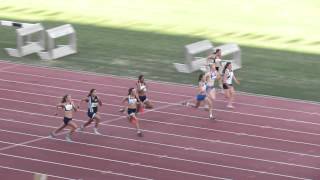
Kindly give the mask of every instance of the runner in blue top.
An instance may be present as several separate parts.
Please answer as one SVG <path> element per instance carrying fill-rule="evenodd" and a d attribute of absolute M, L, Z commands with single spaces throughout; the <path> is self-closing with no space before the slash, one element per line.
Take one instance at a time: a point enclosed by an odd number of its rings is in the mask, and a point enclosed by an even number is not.
<path fill-rule="evenodd" d="M 204 75 L 203 73 L 199 75 L 199 79 L 198 92 L 196 96 L 196 102 L 195 104 L 191 104 L 188 102 L 183 103 L 184 105 L 189 106 L 196 108 L 200 107 L 200 105 L 205 103 L 206 104 L 208 105 L 209 114 L 209 118 L 211 119 L 215 119 L 214 115 L 213 117 L 212 107 L 212 103 L 211 99 L 207 96 L 207 85 L 205 73 Z"/>

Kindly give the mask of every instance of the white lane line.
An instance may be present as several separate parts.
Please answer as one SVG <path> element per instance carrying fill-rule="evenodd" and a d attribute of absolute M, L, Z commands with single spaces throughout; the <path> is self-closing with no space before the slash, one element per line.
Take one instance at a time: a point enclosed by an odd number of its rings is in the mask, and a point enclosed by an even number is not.
<path fill-rule="evenodd" d="M 299 103 L 304 104 L 306 104 L 318 106 L 320 105 L 320 102 L 315 101 L 311 101 L 307 100 L 297 99 L 282 97 L 269 95 L 259 94 L 245 92 L 239 91 L 239 93 L 245 95 L 249 96 L 262 98 L 267 99 L 272 99 L 284 101 L 291 102 Z"/>
<path fill-rule="evenodd" d="M 292 122 L 306 124 L 315 125 L 319 126 L 320 124 L 320 123 L 309 122 L 301 120 L 292 119 L 275 117 L 271 116 L 257 115 L 256 114 L 244 113 L 232 111 L 229 111 L 221 109 L 213 109 L 217 111 L 227 112 L 229 113 L 242 115 L 249 116 L 257 117 L 262 118 L 274 119 L 276 120 Z M 170 112 L 162 111 L 154 111 L 160 113 L 161 113 L 174 115 L 188 117 L 195 117 L 195 118 L 198 116 L 194 116 L 182 114 Z"/>
<path fill-rule="evenodd" d="M 79 70 L 67 69 L 59 67 L 50 67 L 43 65 L 29 64 L 21 62 L 14 62 L 6 60 L 0 60 L 0 61 L 4 62 L 8 64 L 14 64 L 22 66 L 25 66 L 32 69 L 44 69 L 54 71 L 61 71 L 66 73 L 70 73 L 71 72 L 77 74 L 95 76 L 109 78 L 115 78 L 127 80 L 131 80 L 136 83 L 136 77 L 123 76 L 119 76 L 110 74 L 105 74 L 93 72 L 83 71 Z M 294 102 L 303 103 L 314 105 L 319 105 L 320 107 L 320 103 L 315 101 L 310 101 L 298 99 L 288 98 L 275 96 L 259 94 L 238 91 L 238 93 L 246 95 L 255 97 L 259 97 L 267 99 L 267 98 L 272 99 Z M 152 84 L 164 85 L 168 85 L 175 86 L 181 88 L 191 88 L 192 90 L 196 86 L 185 84 L 171 82 L 167 82 L 154 80 L 149 80 L 148 81 L 154 83 Z"/>
<path fill-rule="evenodd" d="M 310 135 L 314 135 L 319 136 L 320 134 L 318 133 L 307 132 L 303 131 L 291 130 L 292 129 L 279 128 L 266 125 L 260 126 L 262 125 L 257 125 L 245 123 L 229 121 L 220 118 L 215 121 L 221 122 L 225 122 L 226 123 L 242 125 L 255 127 L 272 129 L 275 130 L 291 132 L 298 133 L 306 134 Z M 36 93 L 21 91 L 13 90 L 0 88 L 0 90 L 11 91 L 13 92 L 25 94 L 39 96 L 54 98 L 60 98 L 62 97 Z M 192 118 L 197 119 L 202 119 L 207 120 L 207 118 L 206 117 L 196 116 L 191 116 Z M 118 115 L 112 114 L 99 112 L 103 115 L 120 116 L 117 114 Z M 162 113 L 164 112 L 161 112 L 155 111 L 159 109 L 157 108 L 156 108 L 151 111 L 153 112 Z M 11 99 L 1 98 L 5 100 L 16 101 L 13 99 Z M 35 103 L 34 104 L 39 105 L 46 106 L 45 104 Z M 109 105 L 121 107 L 120 105 L 109 104 Z M 140 120 L 151 121 L 151 120 L 140 118 Z M 46 105 L 49 107 L 54 107 L 51 105 Z M 179 114 L 175 113 L 175 115 L 181 115 L 183 114 Z M 320 127 L 320 123 L 318 124 L 312 124 L 315 125 L 319 125 Z M 175 105 L 174 103 L 169 104 L 171 105 Z M 176 103 L 176 105 L 181 105 L 181 104 Z M 110 123 L 110 119 L 109 121 L 107 119 L 107 123 L 108 122 Z M 167 114 L 169 114 L 169 112 L 164 113 Z M 29 102 L 30 103 L 32 104 L 33 103 Z M 151 110 L 146 110 L 149 111 Z M 301 121 L 297 122 L 298 123 Z"/>
<path fill-rule="evenodd" d="M 320 145 L 318 144 L 304 142 L 298 141 L 289 140 L 285 139 L 275 138 L 262 136 L 251 134 L 249 134 L 241 132 L 226 131 L 222 130 L 213 129 L 210 131 L 225 133 L 237 135 L 247 136 L 249 137 L 265 139 L 277 141 L 279 141 L 291 143 L 308 145 L 313 146 L 320 147 Z M 5 99 L 9 101 L 13 101 L 17 102 L 30 104 L 39 105 L 41 106 L 42 104 L 23 101 L 7 99 Z M 107 121 L 100 124 L 105 124 L 109 122 L 109 123 L 114 121 L 119 120 L 126 117 L 127 116 L 121 116 L 112 120 Z M 151 112 L 158 112 L 155 108 L 154 110 L 147 111 L 144 113 Z M 168 105 L 166 106 L 160 107 L 157 109 L 162 109 L 170 106 L 172 105 Z M 42 105 L 44 106 L 48 106 L 53 107 L 55 106 L 49 105 L 44 104 Z M 0 98 L 1 101 L 1 99 L 3 100 L 5 98 Z M 113 104 L 109 104 L 107 105 L 111 105 Z M 10 111 L 14 111 L 13 109 Z M 166 114 L 169 112 L 165 112 Z M 1 107 L 0 109 L 2 109 Z M 27 110 L 26 112 L 28 112 Z"/>
<path fill-rule="evenodd" d="M 44 137 L 43 137 L 35 139 L 28 141 L 27 141 L 20 143 L 14 144 L 1 148 L 0 147 L 0 151 L 2 151 L 14 148 L 15 147 L 24 145 L 39 141 L 43 139 L 46 139 L 50 137 L 48 136 Z"/>
<path fill-rule="evenodd" d="M 175 148 L 179 149 L 190 150 L 198 152 L 212 154 L 217 155 L 221 155 L 229 157 L 259 161 L 266 163 L 271 163 L 289 166 L 293 166 L 303 168 L 307 168 L 311 169 L 320 170 L 320 168 L 316 167 L 303 165 L 292 163 L 288 163 L 280 161 L 274 161 L 265 159 L 255 158 L 247 156 L 243 156 L 237 155 L 218 152 L 199 149 L 181 146 L 164 144 L 160 143 L 156 145 L 167 147 Z M 162 158 L 172 159 L 190 162 L 197 162 L 193 160 L 192 160 L 175 157 L 170 156 L 161 154 L 155 154 L 138 151 L 131 150 L 112 147 L 101 145 L 86 143 L 75 141 L 72 142 L 74 143 L 89 146 L 97 147 L 101 148 L 114 150 L 128 152 L 145 155 Z M 33 126 L 36 126 L 48 128 L 56 128 L 52 126 L 51 126 L 28 123 L 23 123 L 19 121 L 3 119 L 0 118 L 1 121 L 5 121 L 10 122 L 25 124 Z M 32 134 L 13 131 L 5 130 L 0 129 L 0 131 L 10 133 L 35 137 L 43 137 L 41 136 Z M 1 142 L 3 143 L 16 144 L 3 141 L 0 141 Z M 87 132 L 87 134 L 91 135 L 95 135 L 92 133 Z M 65 140 L 55 139 L 56 140 L 66 142 Z M 132 139 L 125 139 L 128 141 L 132 141 Z M 18 145 L 21 146 L 25 146 L 27 147 L 29 145 Z M 112 136 L 104 135 L 108 137 L 112 138 Z M 117 137 L 119 136 L 114 136 Z"/>
<path fill-rule="evenodd" d="M 38 138 L 36 139 L 20 143 L 18 145 L 25 145 L 30 143 L 39 141 L 43 139 L 46 139 L 44 138 Z M 106 122 L 101 123 L 102 126 L 103 124 L 113 122 L 121 119 L 126 117 L 128 116 L 121 116 L 119 117 L 118 117 L 114 119 L 110 120 Z M 12 146 L 8 146 L 0 149 L 0 151 L 7 150 L 7 149 L 11 149 L 17 146 L 17 145 L 10 145 Z M 174 105 L 163 105 L 165 106 L 161 106 L 156 109 L 163 109 Z M 146 113 L 154 111 L 155 109 L 153 110 L 149 110 L 143 113 Z M 59 135 L 68 133 L 66 132 L 60 134 Z M 49 106 L 51 105 L 47 105 L 45 106 Z M 50 136 L 46 137 L 46 138 L 50 138 L 48 137 Z"/>
<path fill-rule="evenodd" d="M 106 84 L 102 84 L 91 82 L 82 81 L 69 79 L 66 79 L 54 77 L 43 76 L 41 75 L 37 75 L 26 73 L 21 73 L 8 71 L 2 70 L 0 68 L 0 72 L 4 72 L 5 73 L 19 75 L 35 77 L 54 80 L 59 80 L 67 82 L 79 83 L 83 84 L 99 86 L 108 87 L 116 88 L 125 89 L 127 90 L 129 87 L 114 85 Z M 184 97 L 189 98 L 192 96 L 182 94 L 178 94 L 165 92 L 150 90 L 148 91 L 151 92 L 160 94 L 169 95 Z"/>
<path fill-rule="evenodd" d="M 141 177 L 129 175 L 128 174 L 112 172 L 112 171 L 101 170 L 84 167 L 73 165 L 66 164 L 62 163 L 59 163 L 51 161 L 47 161 L 38 159 L 30 158 L 22 156 L 18 156 L 4 153 L 0 153 L 0 155 L 14 158 L 28 160 L 32 161 L 45 163 L 50 164 L 58 165 L 61 166 L 74 168 L 84 170 L 96 172 L 107 174 L 117 175 L 120 176 L 132 178 L 136 179 L 147 180 L 153 180 L 153 179 Z"/>
<path fill-rule="evenodd" d="M 8 167 L 9 166 L 4 166 L 0 165 L 0 168 L 5 169 L 16 171 L 28 173 L 33 174 L 40 173 L 38 172 L 30 171 L 16 168 Z M 48 174 L 46 173 L 45 172 L 46 176 L 60 179 L 71 180 L 75 180 L 77 179 L 70 178 L 59 176 Z"/>
<path fill-rule="evenodd" d="M 255 146 L 246 145 L 235 143 L 225 141 L 217 140 L 203 139 L 190 136 L 185 136 L 174 134 L 165 133 L 156 131 L 148 131 L 150 132 L 159 134 L 163 134 L 173 136 L 186 138 L 191 139 L 195 139 L 204 141 L 230 145 L 243 147 L 257 149 L 261 150 L 265 150 L 277 152 L 292 154 L 303 156 L 307 156 L 312 157 L 319 158 L 320 156 L 316 155 L 301 153 L 289 151 L 267 148 Z M 53 116 L 52 116 L 36 113 L 34 113 L 20 112 L 23 113 L 34 115 L 48 117 L 57 118 L 59 117 Z M 121 126 L 109 125 L 110 126 L 118 128 L 127 129 L 132 129 L 134 128 L 125 127 Z M 75 121 L 78 121 L 85 122 L 87 121 L 75 119 Z M 108 137 L 110 136 L 105 136 Z M 21 121 L 20 123 L 22 123 Z M 116 135 L 115 137 L 117 137 Z M 118 138 L 120 138 L 119 136 Z M 154 143 L 153 141 L 152 143 Z"/>
<path fill-rule="evenodd" d="M 295 152 L 282 150 L 267 148 L 256 146 L 247 145 L 229 142 L 225 141 L 220 141 L 219 139 L 218 143 L 231 145 L 245 147 L 250 148 L 267 150 L 279 152 L 283 152 L 293 154 L 305 156 L 315 157 L 319 157 L 320 156 L 308 154 Z M 173 136 L 183 138 L 189 139 L 193 139 L 200 140 L 208 142 L 212 142 L 212 140 L 208 139 L 198 138 L 190 136 L 185 136 L 176 134 L 168 133 L 161 132 L 157 131 L 143 130 L 145 131 L 158 134 Z M 0 108 L 4 110 L 16 112 L 23 113 L 31 115 L 34 115 L 46 117 L 58 118 L 60 117 L 53 116 L 37 113 L 33 113 L 22 111 L 15 110 L 9 109 Z M 136 129 L 122 126 L 117 126 L 109 124 L 108 126 L 110 126 L 118 128 L 122 128 L 127 129 L 134 130 Z M 73 119 L 76 121 L 80 121 L 85 122 L 84 120 Z"/>
<path fill-rule="evenodd" d="M 1 72 L 9 73 L 19 75 L 35 77 L 43 78 L 48 79 L 59 80 L 69 82 L 73 82 L 91 85 L 108 87 L 117 88 L 122 88 L 127 89 L 128 87 L 114 85 L 104 84 L 95 83 L 82 81 L 76 80 L 67 79 L 52 77 L 37 75 L 25 73 L 12 72 L 8 71 L 4 71 L 0 69 Z M 284 108 L 279 108 L 267 106 L 250 104 L 247 103 L 235 102 L 235 104 L 239 104 L 254 107 L 256 107 L 269 109 L 286 111 L 302 113 L 313 115 L 319 115 L 320 117 L 320 113 L 315 112 L 311 112 L 296 110 Z M 161 94 L 176 96 L 179 96 L 188 98 L 192 98 L 192 96 L 180 94 L 163 92 L 159 91 L 150 90 L 150 92 Z M 226 103 L 228 101 L 220 100 L 216 99 L 215 101 L 222 102 Z M 168 103 L 168 102 L 155 101 L 155 102 Z"/>
<path fill-rule="evenodd" d="M 286 118 L 282 118 L 270 116 L 260 115 L 249 113 L 245 113 L 233 111 L 230 111 L 222 109 L 214 109 L 217 111 L 228 112 L 228 113 L 244 115 L 256 117 L 266 118 L 279 120 L 292 122 L 296 122 L 315 125 L 320 125 L 319 123 L 307 122 L 307 121 L 292 119 L 291 117 L 290 119 Z M 87 91 L 82 91 L 82 90 L 66 88 L 54 86 L 44 85 L 32 83 L 28 83 L 19 81 L 12 81 L 8 80 L 0 79 L 0 81 L 11 82 L 25 84 L 35 86 L 46 87 L 50 88 L 59 89 L 78 92 L 87 93 Z M 99 94 L 103 95 L 110 96 L 110 94 L 100 93 Z M 177 113 L 173 113 L 165 112 L 167 114 L 173 114 L 177 115 Z M 171 103 L 171 104 L 175 105 L 179 105 L 176 103 Z M 116 97 L 124 97 L 122 96 L 113 96 Z M 158 111 L 153 111 L 156 112 Z M 165 103 L 164 101 L 163 103 Z M 161 113 L 163 113 L 162 111 Z M 184 116 L 186 116 L 185 114 Z"/>
<path fill-rule="evenodd" d="M 64 151 L 62 151 L 50 149 L 38 147 L 25 145 L 21 145 L 24 147 L 28 148 L 35 149 L 52 152 L 63 154 L 71 155 L 88 158 L 99 160 L 108 161 L 115 163 L 125 164 L 127 165 L 134 166 L 138 166 L 146 168 L 154 169 L 158 170 L 167 171 L 171 172 L 184 174 L 197 176 L 210 178 L 217 179 L 228 179 L 226 178 L 220 177 L 207 175 L 203 174 L 188 172 L 180 170 L 177 170 L 165 168 L 149 165 L 147 165 L 135 162 L 130 162 L 112 159 L 105 158 L 101 157 L 94 156 L 81 154 Z M 206 165 L 216 166 L 220 167 L 220 166 L 215 164 L 209 163 L 202 163 Z"/>
<path fill-rule="evenodd" d="M 186 100 L 182 100 L 184 101 L 181 101 L 175 104 L 170 104 L 162 106 L 160 106 L 156 108 L 145 110 L 144 114 L 152 112 L 155 112 L 162 109 L 168 108 L 177 104 L 180 104 Z M 100 124 L 102 125 L 116 121 L 117 121 L 123 118 L 127 118 L 127 115 L 123 115 L 119 117 L 111 120 L 107 120 L 104 122 Z M 107 115 L 108 114 L 102 113 L 99 114 L 103 114 Z M 111 104 L 106 104 L 109 105 Z M 120 105 L 119 107 L 121 107 Z M 112 115 L 114 115 L 113 113 Z"/>
<path fill-rule="evenodd" d="M 98 157 L 74 153 L 67 152 L 65 151 L 61 151 L 43 148 L 31 146 L 23 145 L 23 147 L 27 147 L 35 149 L 37 149 L 54 152 L 67 154 L 79 156 L 83 157 L 87 157 L 89 158 L 102 160 L 115 162 L 127 164 L 132 165 L 140 166 L 144 167 L 157 169 L 175 172 L 186 174 L 201 176 L 206 177 L 212 177 L 212 176 L 187 172 L 177 170 L 169 169 L 158 167 L 156 167 L 148 165 L 144 165 L 140 163 L 133 162 L 127 162 Z M 198 161 L 181 159 L 179 158 L 173 158 L 177 160 L 182 160 L 195 163 L 206 165 L 221 167 L 225 168 L 234 169 L 238 170 L 251 172 L 261 174 L 266 174 L 275 176 L 279 176 L 284 177 L 296 179 L 305 179 L 307 178 L 293 176 L 276 173 L 272 173 L 264 171 L 261 171 L 243 168 L 236 167 L 223 165 L 219 164 L 210 163 Z M 164 157 L 168 158 L 170 156 L 161 156 L 162 158 Z M 187 150 L 191 150 L 194 148 L 191 148 Z M 215 178 L 222 178 L 220 177 L 213 177 Z"/>

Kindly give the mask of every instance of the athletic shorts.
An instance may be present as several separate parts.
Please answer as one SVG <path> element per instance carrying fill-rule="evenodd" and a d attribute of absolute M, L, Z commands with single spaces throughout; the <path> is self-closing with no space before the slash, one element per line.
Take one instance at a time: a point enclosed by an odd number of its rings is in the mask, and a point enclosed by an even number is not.
<path fill-rule="evenodd" d="M 73 118 L 64 117 L 63 121 L 65 125 L 69 125 L 68 124 L 72 119 Z"/>
<path fill-rule="evenodd" d="M 234 85 L 230 84 L 223 83 L 223 89 L 229 89 L 229 86 L 233 86 Z"/>
<path fill-rule="evenodd" d="M 196 101 L 201 101 L 205 100 L 206 96 L 207 95 L 198 94 L 196 98 L 198 100 Z"/>
<path fill-rule="evenodd" d="M 95 117 L 96 113 L 97 112 L 91 112 L 88 110 L 87 114 L 90 119 L 93 119 Z"/>
<path fill-rule="evenodd" d="M 128 108 L 127 112 L 129 116 L 133 116 L 131 115 L 136 114 L 137 110 L 138 109 L 130 109 Z"/>
<path fill-rule="evenodd" d="M 145 96 L 139 96 L 139 100 L 142 102 L 146 101 L 147 99 L 147 97 Z"/>

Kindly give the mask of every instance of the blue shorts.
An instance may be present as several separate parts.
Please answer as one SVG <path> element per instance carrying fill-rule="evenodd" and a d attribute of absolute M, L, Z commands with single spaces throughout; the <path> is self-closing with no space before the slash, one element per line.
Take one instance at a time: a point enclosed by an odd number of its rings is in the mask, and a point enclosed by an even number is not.
<path fill-rule="evenodd" d="M 94 112 L 92 112 L 88 111 L 87 114 L 90 119 L 93 119 L 95 117 L 96 113 Z"/>
<path fill-rule="evenodd" d="M 206 96 L 204 93 L 204 95 L 202 94 L 198 94 L 196 97 L 197 101 L 201 101 L 205 100 Z"/>
<path fill-rule="evenodd" d="M 71 120 L 72 120 L 72 118 L 64 117 L 63 121 L 65 125 L 68 125 Z"/>
<path fill-rule="evenodd" d="M 130 116 L 134 114 L 136 114 L 137 110 L 138 109 L 130 109 L 128 108 L 127 112 L 129 116 Z"/>
<path fill-rule="evenodd" d="M 139 96 L 139 100 L 142 102 L 143 102 L 148 98 L 145 96 Z"/>

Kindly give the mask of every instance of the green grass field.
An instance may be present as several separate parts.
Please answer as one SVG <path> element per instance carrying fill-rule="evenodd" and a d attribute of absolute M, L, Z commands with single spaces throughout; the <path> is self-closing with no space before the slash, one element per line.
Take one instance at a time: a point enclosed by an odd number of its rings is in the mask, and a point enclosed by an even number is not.
<path fill-rule="evenodd" d="M 320 101 L 318 93 L 320 86 L 319 78 L 320 74 L 320 24 L 318 20 L 320 16 L 320 1 L 315 0 L 297 1 L 282 0 L 276 1 L 258 0 L 254 1 L 246 0 L 237 1 L 231 0 L 220 1 L 212 0 L 201 0 L 197 1 L 185 0 L 74 0 L 65 1 L 61 0 L 50 1 L 31 0 L 2 0 L 0 4 L 0 19 L 34 22 L 40 22 L 47 28 L 70 23 L 76 28 L 78 37 L 79 53 L 54 61 L 40 61 L 38 57 L 33 55 L 18 59 L 10 57 L 4 52 L 3 47 L 15 47 L 15 34 L 12 28 L 0 27 L 0 59 L 74 69 L 126 76 L 136 76 L 142 73 L 149 79 L 191 84 L 195 84 L 198 72 L 190 74 L 177 73 L 172 64 L 174 62 L 184 63 L 183 45 L 208 38 L 216 45 L 231 42 L 239 43 L 243 52 L 243 68 L 236 72 L 242 84 L 236 88 L 241 91 L 316 101 Z"/>

